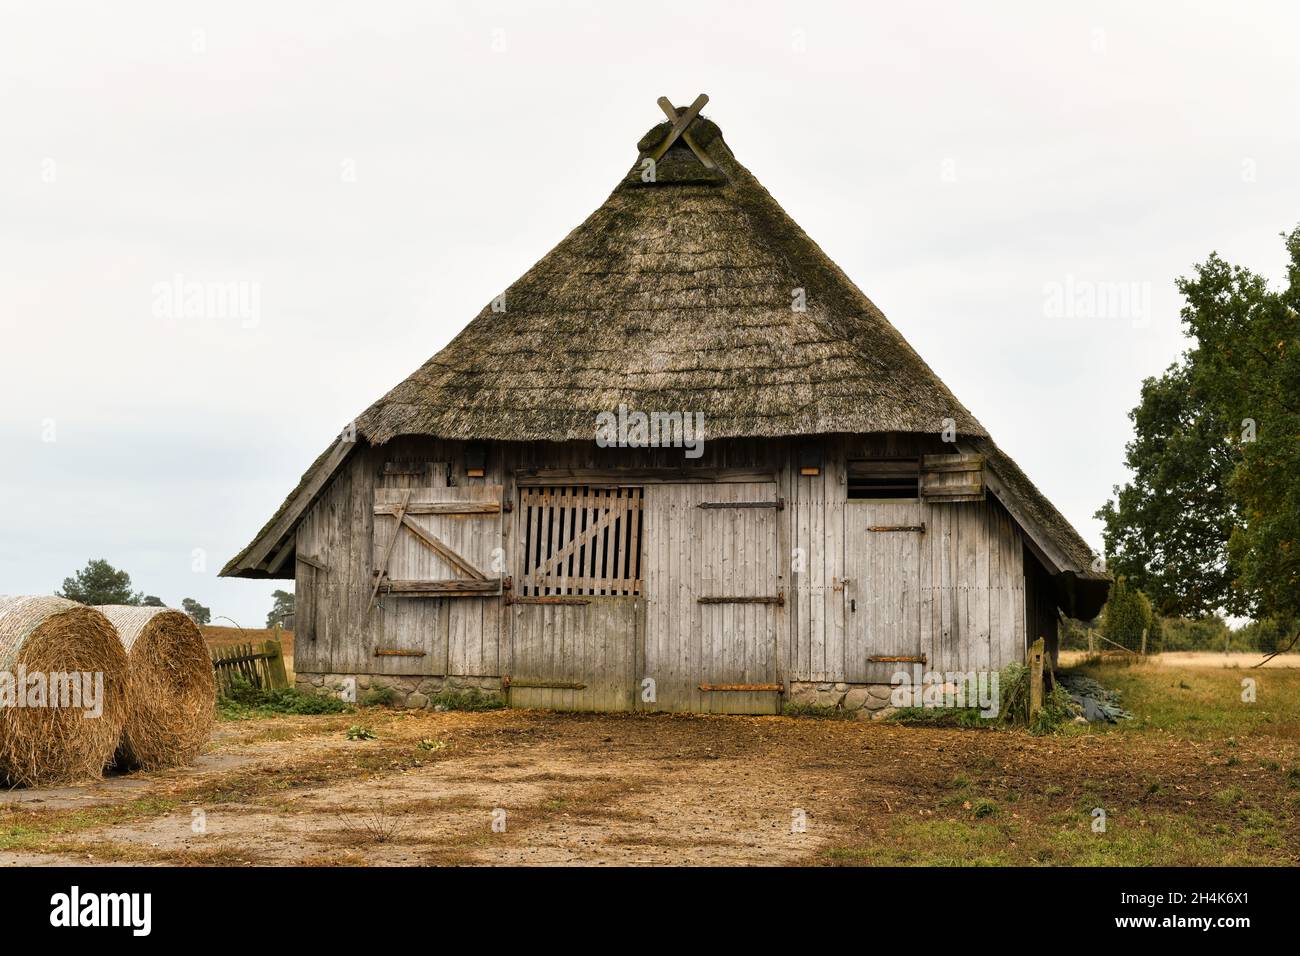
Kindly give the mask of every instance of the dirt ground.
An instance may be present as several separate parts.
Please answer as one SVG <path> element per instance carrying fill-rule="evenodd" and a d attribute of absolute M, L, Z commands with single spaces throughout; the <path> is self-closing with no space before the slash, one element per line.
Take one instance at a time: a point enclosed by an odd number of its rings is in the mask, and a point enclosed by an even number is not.
<path fill-rule="evenodd" d="M 350 715 L 277 718 L 221 724 L 209 751 L 195 768 L 111 778 L 90 786 L 0 794 L 0 863 L 381 865 L 995 863 L 1296 863 L 1300 858 L 1294 782 L 1300 742 L 1296 727 L 1267 727 L 1224 746 L 1218 738 L 1182 738 L 1158 729 L 1037 738 L 1018 732 L 769 717 L 569 715 L 507 710 L 478 713 L 404 713 L 371 708 Z M 345 731 L 356 724 L 372 729 L 377 739 L 347 740 Z M 1097 806 L 1109 815 L 1106 833 L 1092 829 Z"/>

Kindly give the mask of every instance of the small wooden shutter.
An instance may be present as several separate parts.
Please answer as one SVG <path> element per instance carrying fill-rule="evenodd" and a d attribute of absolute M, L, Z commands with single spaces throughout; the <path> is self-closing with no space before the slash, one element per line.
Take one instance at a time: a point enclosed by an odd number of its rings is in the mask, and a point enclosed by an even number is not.
<path fill-rule="evenodd" d="M 924 455 L 921 462 L 920 489 L 921 500 L 933 503 L 982 501 L 985 497 L 984 468 L 984 457 L 977 454 Z"/>
<path fill-rule="evenodd" d="M 496 484 L 465 487 L 376 488 L 374 497 L 374 581 L 380 593 L 414 597 L 468 597 L 497 595 L 502 592 L 504 553 L 502 549 L 502 487 Z"/>

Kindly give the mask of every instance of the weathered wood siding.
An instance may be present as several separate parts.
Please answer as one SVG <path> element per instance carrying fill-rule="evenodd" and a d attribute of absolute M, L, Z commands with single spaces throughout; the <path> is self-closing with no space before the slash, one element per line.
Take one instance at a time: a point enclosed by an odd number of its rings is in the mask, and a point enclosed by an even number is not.
<path fill-rule="evenodd" d="M 601 672 L 622 674 L 630 652 L 637 688 L 648 669 L 668 668 L 667 691 L 695 711 L 753 704 L 718 704 L 697 684 L 884 680 L 866 666 L 865 657 L 885 652 L 866 624 L 853 624 L 850 603 L 864 585 L 855 564 L 881 577 L 870 586 L 877 595 L 888 592 L 889 553 L 865 553 L 852 524 L 865 505 L 847 500 L 847 462 L 854 459 L 943 453 L 950 449 L 935 437 L 896 435 L 871 438 L 826 438 L 819 476 L 798 475 L 799 442 L 749 440 L 707 442 L 702 459 L 685 459 L 681 449 L 602 449 L 586 443 L 490 445 L 485 476 L 466 478 L 463 443 L 404 438 L 377 449 L 361 442 L 301 522 L 296 536 L 298 619 L 295 667 L 299 672 L 505 676 L 521 666 L 537 679 L 583 682 L 569 668 L 554 668 L 571 638 L 580 642 L 572 657 L 600 661 Z M 579 481 L 592 471 L 687 469 L 698 477 L 695 483 L 627 478 L 646 489 L 642 561 L 644 593 L 626 608 L 508 608 L 503 597 L 409 598 L 381 594 L 382 609 L 368 610 L 375 559 L 375 502 L 408 487 L 497 487 L 515 510 L 502 516 L 501 543 L 509 573 L 518 573 L 519 481 L 535 487 L 543 474 Z M 899 614 L 918 616 L 916 645 L 934 669 L 992 669 L 1023 656 L 1027 633 L 1047 626 L 1052 581 L 1023 549 L 1021 532 L 993 495 L 979 503 L 880 502 L 872 513 L 910 516 L 880 523 L 925 523 L 912 551 L 892 558 L 908 565 L 897 587 L 905 593 Z M 783 510 L 702 512 L 703 496 L 758 496 L 784 499 Z M 713 589 L 783 593 L 785 605 L 699 605 L 698 597 Z M 590 696 L 550 697 L 556 706 L 605 706 L 623 691 L 594 681 Z M 422 657 L 375 657 L 376 647 L 424 651 Z M 631 645 L 615 632 L 645 618 Z M 1026 570 L 1042 578 L 1027 595 Z"/>
<path fill-rule="evenodd" d="M 663 484 L 647 488 L 645 517 L 647 572 L 644 676 L 654 681 L 655 700 L 644 702 L 644 709 L 713 713 L 776 713 L 780 695 L 774 691 L 725 689 L 721 687 L 774 685 L 780 678 L 778 635 L 785 623 L 785 608 L 775 601 L 784 593 L 779 526 L 783 512 L 773 507 L 734 507 L 735 503 L 777 503 L 776 482 L 708 484 Z"/>

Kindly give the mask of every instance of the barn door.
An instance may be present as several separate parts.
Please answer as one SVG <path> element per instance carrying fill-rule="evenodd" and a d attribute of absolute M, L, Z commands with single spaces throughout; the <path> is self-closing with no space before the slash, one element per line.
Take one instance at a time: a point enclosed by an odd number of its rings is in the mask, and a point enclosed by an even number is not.
<path fill-rule="evenodd" d="M 513 585 L 507 602 L 513 619 L 512 658 L 507 679 L 510 706 L 568 710 L 620 711 L 633 709 L 637 636 L 643 609 L 641 567 L 643 490 L 636 487 L 522 487 L 515 538 L 518 549 L 514 562 Z"/>
<path fill-rule="evenodd" d="M 655 700 L 641 702 L 642 709 L 718 713 L 776 713 L 781 702 L 776 637 L 784 612 L 778 532 L 781 503 L 774 483 L 757 483 L 667 484 L 648 487 L 646 503 L 647 611 L 643 675 L 653 681 Z"/>
<path fill-rule="evenodd" d="M 844 590 L 846 630 L 846 677 L 849 682 L 889 683 L 893 674 L 901 669 L 910 671 L 913 663 L 923 663 L 921 617 L 921 560 L 925 506 L 915 500 L 879 501 L 849 499 L 846 503 L 846 581 Z"/>
<path fill-rule="evenodd" d="M 428 674 L 467 673 L 464 664 L 448 666 L 448 637 L 459 602 L 472 602 L 476 611 L 483 597 L 495 601 L 502 592 L 503 574 L 501 486 L 481 485 L 466 487 L 376 488 L 374 504 L 373 564 L 369 616 L 383 616 L 379 626 L 372 628 L 376 674 Z M 483 640 L 496 641 L 495 632 Z M 411 613 L 415 604 L 422 613 Z"/>

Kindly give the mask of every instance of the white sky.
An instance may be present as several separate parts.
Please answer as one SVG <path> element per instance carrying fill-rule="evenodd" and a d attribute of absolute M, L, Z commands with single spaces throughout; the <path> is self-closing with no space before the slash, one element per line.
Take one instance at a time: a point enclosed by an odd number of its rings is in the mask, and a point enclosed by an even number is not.
<path fill-rule="evenodd" d="M 169 3 L 0 3 L 0 593 L 49 593 L 91 557 L 105 557 L 173 606 L 189 595 L 246 626 L 263 622 L 275 583 L 217 579 L 218 568 L 253 536 L 317 454 L 346 422 L 445 344 L 479 309 L 597 207 L 635 158 L 635 141 L 660 118 L 657 96 L 686 103 L 702 90 L 734 153 L 877 304 L 1095 547 L 1101 538 L 1091 515 L 1123 477 L 1122 452 L 1141 378 L 1162 370 L 1182 348 L 1173 280 L 1212 250 L 1280 279 L 1283 231 L 1300 222 L 1300 7 L 1293 3 L 1090 3 L 1087 11 L 1055 4 L 455 3 Z M 179 275 L 189 281 L 243 283 L 260 294 L 258 320 L 157 315 L 154 287 Z M 1058 315 L 1048 292 L 1131 282 L 1150 297 L 1144 315 Z M 207 552 L 206 571 L 192 571 L 194 548 Z"/>

